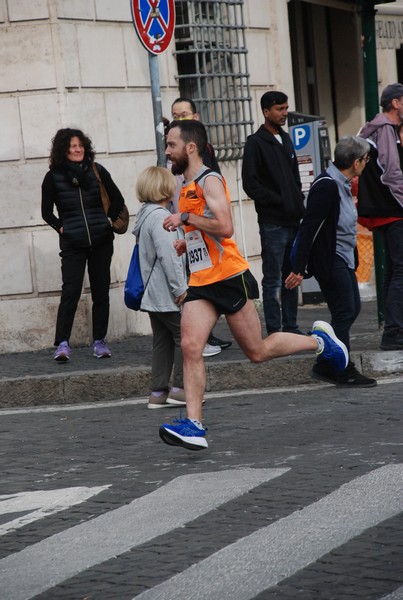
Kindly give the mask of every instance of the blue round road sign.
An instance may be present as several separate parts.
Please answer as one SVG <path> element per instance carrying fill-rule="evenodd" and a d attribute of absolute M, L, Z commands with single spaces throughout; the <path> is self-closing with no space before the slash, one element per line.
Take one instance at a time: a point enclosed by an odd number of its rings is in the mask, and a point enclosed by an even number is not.
<path fill-rule="evenodd" d="M 175 24 L 175 7 L 174 0 L 131 0 L 132 18 L 136 31 L 141 42 L 148 51 L 156 55 L 160 54 L 166 50 L 172 38 Z"/>

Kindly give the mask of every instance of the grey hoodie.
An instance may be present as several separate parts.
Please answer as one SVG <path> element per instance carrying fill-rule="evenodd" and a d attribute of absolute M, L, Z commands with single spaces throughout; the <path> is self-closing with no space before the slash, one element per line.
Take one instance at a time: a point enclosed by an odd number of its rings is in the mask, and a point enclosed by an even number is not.
<path fill-rule="evenodd" d="M 148 280 L 141 304 L 141 310 L 152 312 L 165 312 L 180 311 L 179 307 L 175 304 L 174 299 L 182 295 L 187 289 L 187 285 L 185 256 L 178 257 L 173 245 L 176 239 L 183 237 L 180 230 L 176 232 L 168 232 L 163 227 L 163 220 L 172 213 L 159 204 L 151 203 L 144 203 L 137 216 L 133 232 L 139 244 L 140 265 L 144 286 Z"/>

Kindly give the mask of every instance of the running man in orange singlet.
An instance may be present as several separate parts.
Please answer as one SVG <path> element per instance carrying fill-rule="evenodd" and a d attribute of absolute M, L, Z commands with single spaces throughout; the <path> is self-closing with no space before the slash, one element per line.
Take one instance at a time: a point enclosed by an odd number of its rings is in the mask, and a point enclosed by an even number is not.
<path fill-rule="evenodd" d="M 258 285 L 250 272 L 248 263 L 241 255 L 232 237 L 234 231 L 228 190 L 223 177 L 203 166 L 202 157 L 207 141 L 206 132 L 202 122 L 194 120 L 173 121 L 168 132 L 166 155 L 172 163 L 172 173 L 183 173 L 185 179 L 179 201 L 179 212 L 166 217 L 163 223 L 164 229 L 173 230 L 183 226 L 186 240 L 176 240 L 175 245 L 178 255 L 187 252 L 190 271 L 189 287 L 181 318 L 181 343 L 183 354 L 184 384 L 187 407 L 187 418 L 174 420 L 173 424 L 162 424 L 159 431 L 161 439 L 167 444 L 180 446 L 193 450 L 207 449 L 206 430 L 202 424 L 202 405 L 206 382 L 206 375 L 202 352 L 209 334 L 221 314 L 225 315 L 230 329 L 235 339 L 247 357 L 253 362 L 260 363 L 274 358 L 311 350 L 323 356 L 337 370 L 343 370 L 349 361 L 346 347 L 335 335 L 331 326 L 323 321 L 314 322 L 311 336 L 279 332 L 262 339 L 260 321 L 253 300 L 258 297 Z"/>

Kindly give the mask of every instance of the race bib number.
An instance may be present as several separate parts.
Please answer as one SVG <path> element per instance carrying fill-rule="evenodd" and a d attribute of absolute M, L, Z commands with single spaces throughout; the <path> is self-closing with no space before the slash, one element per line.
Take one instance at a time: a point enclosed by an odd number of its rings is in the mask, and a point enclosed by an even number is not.
<path fill-rule="evenodd" d="M 213 266 L 208 250 L 201 233 L 198 229 L 185 233 L 187 248 L 187 253 L 189 268 L 192 274 L 193 273 Z"/>

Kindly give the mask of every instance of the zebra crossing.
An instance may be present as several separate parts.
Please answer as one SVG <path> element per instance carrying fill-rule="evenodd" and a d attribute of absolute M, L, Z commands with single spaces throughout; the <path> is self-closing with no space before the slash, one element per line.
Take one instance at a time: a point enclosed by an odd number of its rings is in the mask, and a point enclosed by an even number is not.
<path fill-rule="evenodd" d="M 197 590 L 197 600 L 216 598 L 224 600 L 248 600 L 296 573 L 332 550 L 348 542 L 365 531 L 403 512 L 403 464 L 393 464 L 379 467 L 351 480 L 318 500 L 232 543 L 137 596 L 135 600 L 187 600 L 189 596 L 189 579 Z M 0 560 L 1 600 L 29 600 L 88 569 L 158 537 L 182 527 L 228 502 L 239 501 L 244 494 L 265 483 L 275 484 L 275 480 L 289 472 L 289 468 L 241 468 L 222 471 L 183 475 L 128 504 L 56 534 Z M 3 534 L 45 516 L 51 511 L 63 510 L 68 504 L 83 501 L 106 487 L 47 492 L 42 498 L 43 507 L 38 506 L 41 496 L 25 498 L 18 494 L 18 510 L 25 513 L 18 518 L 12 512 L 13 496 L 0 496 L 0 511 Z M 379 600 L 403 600 L 403 587 L 399 589 Z M 164 518 L 156 519 L 154 507 L 164 503 Z M 8 513 L 11 520 L 5 522 Z"/>

